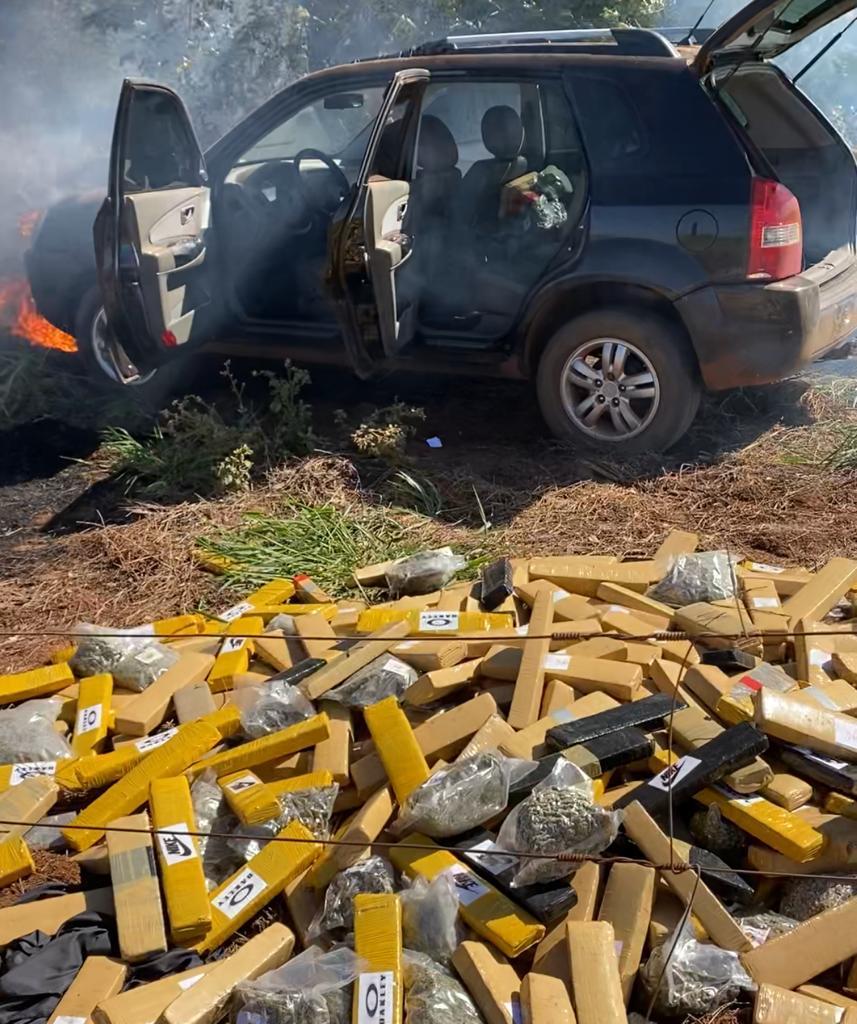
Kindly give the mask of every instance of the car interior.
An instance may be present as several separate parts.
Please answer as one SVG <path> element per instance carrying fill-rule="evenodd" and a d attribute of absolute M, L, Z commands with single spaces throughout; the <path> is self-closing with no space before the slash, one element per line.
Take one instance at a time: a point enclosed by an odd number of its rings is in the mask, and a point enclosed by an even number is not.
<path fill-rule="evenodd" d="M 413 339 L 427 344 L 491 346 L 508 331 L 526 295 L 582 215 L 586 195 L 584 161 L 567 102 L 559 82 L 459 81 L 432 80 L 426 91 L 420 123 L 414 173 L 396 230 L 408 238 L 412 252 L 396 271 L 394 302 L 414 311 Z M 329 223 L 355 181 L 386 87 L 380 84 L 315 100 L 263 135 L 231 166 L 214 198 L 219 245 L 234 298 L 249 320 L 289 322 L 333 320 L 333 311 L 324 289 Z M 384 128 L 372 173 L 375 178 L 395 178 L 401 138 L 395 120 Z"/>

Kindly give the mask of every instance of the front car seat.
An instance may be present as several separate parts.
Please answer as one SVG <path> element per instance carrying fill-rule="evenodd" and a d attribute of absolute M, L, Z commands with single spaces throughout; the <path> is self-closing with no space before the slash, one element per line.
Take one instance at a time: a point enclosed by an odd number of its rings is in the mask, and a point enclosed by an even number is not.
<path fill-rule="evenodd" d="M 521 154 L 524 138 L 523 126 L 519 114 L 511 107 L 498 105 L 488 109 L 482 118 L 481 129 L 483 144 L 494 157 L 475 162 L 464 176 L 461 193 L 463 216 L 467 223 L 479 232 L 490 231 L 498 222 L 500 203 L 500 190 L 505 183 L 518 177 L 527 171 L 527 161 Z"/>

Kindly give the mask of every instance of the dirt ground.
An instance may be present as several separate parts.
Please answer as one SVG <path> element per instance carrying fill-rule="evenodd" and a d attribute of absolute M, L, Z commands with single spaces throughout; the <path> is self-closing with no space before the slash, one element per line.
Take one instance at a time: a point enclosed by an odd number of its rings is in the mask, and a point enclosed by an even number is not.
<path fill-rule="evenodd" d="M 192 541 L 208 528 L 235 525 L 248 510 L 276 513 L 290 498 L 309 502 L 374 503 L 386 470 L 375 461 L 357 459 L 334 427 L 334 410 L 345 407 L 353 417 L 398 398 L 423 407 L 427 415 L 409 449 L 407 467 L 432 483 L 443 500 L 440 515 L 418 527 L 428 539 L 517 554 L 611 552 L 625 556 L 647 556 L 672 527 L 697 531 L 705 547 L 724 547 L 766 562 L 815 566 L 835 554 L 857 556 L 854 512 L 855 469 L 832 469 L 824 460 L 857 418 L 846 389 L 796 381 L 709 398 L 687 439 L 668 456 L 623 463 L 570 450 L 547 437 L 528 385 L 455 379 L 388 379 L 365 385 L 346 374 L 315 370 L 306 398 L 312 404 L 319 449 L 304 460 L 290 461 L 245 495 L 170 506 L 134 503 L 98 459 L 99 434 L 47 419 L 0 436 L 0 670 L 24 667 L 61 644 L 60 638 L 28 635 L 45 629 L 61 633 L 79 619 L 125 626 L 185 610 L 214 599 L 222 583 L 191 561 Z M 195 387 L 217 401 L 217 371 L 210 366 L 201 369 Z M 426 438 L 440 437 L 441 448 L 427 447 Z"/>

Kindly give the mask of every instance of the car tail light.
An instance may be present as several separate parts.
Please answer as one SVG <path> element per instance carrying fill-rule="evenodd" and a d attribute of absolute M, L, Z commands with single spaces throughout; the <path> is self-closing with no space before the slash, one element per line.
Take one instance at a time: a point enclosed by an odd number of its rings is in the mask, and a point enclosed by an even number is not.
<path fill-rule="evenodd" d="M 799 202 L 792 192 L 779 182 L 761 178 L 753 178 L 751 197 L 751 224 L 747 278 L 771 281 L 780 280 L 800 273 L 803 259 L 802 226 Z"/>

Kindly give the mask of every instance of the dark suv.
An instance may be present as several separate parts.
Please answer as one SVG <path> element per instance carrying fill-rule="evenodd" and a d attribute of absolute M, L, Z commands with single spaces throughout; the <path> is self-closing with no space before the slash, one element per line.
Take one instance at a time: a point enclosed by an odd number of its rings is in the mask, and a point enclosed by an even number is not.
<path fill-rule="evenodd" d="M 663 35 L 647 29 L 451 38 L 399 56 L 363 61 L 310 74 L 266 103 L 202 155 L 181 99 L 164 86 L 128 81 L 123 86 L 114 134 L 108 196 L 95 219 L 96 261 L 107 321 L 93 302 L 77 333 L 103 371 L 119 382 L 149 385 L 176 357 L 196 346 L 227 353 L 348 364 L 363 378 L 380 369 L 535 378 L 542 413 L 556 436 L 628 452 L 669 447 L 689 428 L 702 391 L 773 381 L 849 339 L 855 329 L 857 173 L 851 152 L 833 127 L 770 59 L 853 7 L 855 0 L 756 0 L 684 56 Z M 30 277 L 39 308 L 51 318 L 57 245 L 49 245 L 50 212 L 29 256 Z"/>

